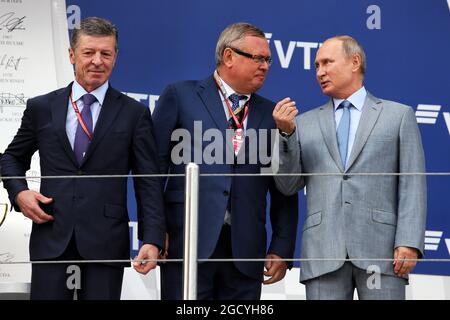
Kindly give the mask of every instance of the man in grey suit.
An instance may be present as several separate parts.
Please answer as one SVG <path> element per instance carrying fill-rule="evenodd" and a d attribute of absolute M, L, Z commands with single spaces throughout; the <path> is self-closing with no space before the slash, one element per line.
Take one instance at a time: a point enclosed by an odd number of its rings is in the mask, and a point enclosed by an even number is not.
<path fill-rule="evenodd" d="M 307 212 L 302 235 L 302 258 L 313 260 L 302 262 L 300 281 L 306 285 L 306 299 L 352 299 L 355 287 L 360 299 L 404 299 L 408 275 L 415 266 L 416 260 L 423 255 L 426 214 L 426 183 L 424 175 L 403 175 L 424 172 L 424 155 L 420 135 L 413 111 L 410 107 L 395 102 L 379 99 L 368 93 L 363 85 L 365 70 L 365 55 L 362 47 L 356 40 L 348 36 L 338 36 L 326 40 L 318 51 L 315 62 L 317 79 L 324 94 L 331 97 L 329 102 L 297 117 L 295 102 L 287 98 L 276 104 L 273 116 L 280 133 L 276 146 L 280 159 L 273 159 L 273 167 L 280 173 L 304 173 L 306 176 L 279 176 L 275 177 L 278 188 L 287 195 L 294 194 L 303 187 L 307 188 Z M 378 175 L 363 175 L 366 173 L 383 173 Z"/>

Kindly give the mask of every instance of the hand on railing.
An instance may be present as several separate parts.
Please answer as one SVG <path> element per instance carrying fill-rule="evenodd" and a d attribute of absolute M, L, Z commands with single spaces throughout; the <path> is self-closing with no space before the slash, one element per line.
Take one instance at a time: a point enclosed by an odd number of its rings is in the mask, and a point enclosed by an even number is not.
<path fill-rule="evenodd" d="M 158 247 L 154 245 L 150 244 L 144 244 L 141 248 L 138 255 L 135 259 L 136 260 L 133 264 L 134 269 L 138 272 L 142 274 L 147 274 L 148 272 L 156 267 L 156 260 L 158 259 L 159 251 Z M 148 261 L 143 261 L 145 260 L 150 260 Z"/>

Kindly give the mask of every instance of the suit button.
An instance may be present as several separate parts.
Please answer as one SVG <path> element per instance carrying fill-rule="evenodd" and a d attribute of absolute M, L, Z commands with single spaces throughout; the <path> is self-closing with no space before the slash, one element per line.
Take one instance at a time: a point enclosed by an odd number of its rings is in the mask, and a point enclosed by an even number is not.
<path fill-rule="evenodd" d="M 348 180 L 350 177 L 348 175 L 344 175 L 343 178 L 344 180 Z"/>
<path fill-rule="evenodd" d="M 229 192 L 227 191 L 223 191 L 223 195 L 225 196 L 229 196 Z"/>

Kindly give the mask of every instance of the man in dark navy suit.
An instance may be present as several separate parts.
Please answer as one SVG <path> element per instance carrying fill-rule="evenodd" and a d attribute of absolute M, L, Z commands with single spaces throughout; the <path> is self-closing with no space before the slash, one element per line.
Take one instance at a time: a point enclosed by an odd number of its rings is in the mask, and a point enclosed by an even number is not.
<path fill-rule="evenodd" d="M 112 88 L 108 81 L 117 57 L 118 34 L 116 27 L 106 20 L 94 17 L 83 20 L 79 29 L 73 31 L 69 55 L 75 71 L 75 81 L 65 88 L 28 100 L 19 131 L 1 158 L 1 171 L 3 176 L 24 176 L 29 167 L 32 155 L 39 150 L 41 172 L 43 176 L 81 176 L 77 178 L 42 179 L 40 192 L 29 190 L 26 181 L 19 179 L 5 180 L 4 184 L 9 194 L 12 205 L 33 221 L 30 243 L 30 260 L 121 260 L 130 258 L 129 232 L 127 206 L 127 178 L 81 178 L 85 175 L 117 175 L 158 173 L 158 168 L 151 116 L 148 108 Z M 165 229 L 161 183 L 157 178 L 134 178 L 138 212 L 139 236 L 144 243 L 139 253 L 138 259 L 156 259 L 164 245 Z M 130 263 L 80 263 L 79 267 L 81 278 L 76 292 L 78 299 L 120 299 L 124 267 Z M 72 299 L 75 292 L 68 287 L 68 270 L 77 270 L 61 264 L 32 264 L 31 299 Z M 155 261 L 134 266 L 139 271 L 145 273 L 156 266 Z"/>
<path fill-rule="evenodd" d="M 200 177 L 198 255 L 200 259 L 265 259 L 293 258 L 297 225 L 297 195 L 286 197 L 276 190 L 272 176 L 257 176 L 268 164 L 261 160 L 261 155 L 270 155 L 272 130 L 276 127 L 271 115 L 276 104 L 254 93 L 263 86 L 271 61 L 269 46 L 262 30 L 246 23 L 236 23 L 225 29 L 219 38 L 216 50 L 216 69 L 213 75 L 201 81 L 185 81 L 169 85 L 160 97 L 153 115 L 161 172 L 175 174 L 184 173 L 186 162 L 193 161 L 199 164 L 201 174 L 214 173 L 229 175 Z M 207 262 L 198 264 L 198 299 L 260 299 L 262 282 L 267 284 L 277 282 L 285 276 L 288 263 L 280 260 L 261 262 Z M 170 177 L 165 182 L 164 198 L 168 235 L 168 258 L 183 258 L 183 225 L 184 179 Z M 166 263 L 161 266 L 162 299 L 181 299 L 182 289 L 182 263 Z M 267 197 L 270 192 L 270 218 L 273 232 L 267 247 L 266 215 Z M 200 126 L 213 135 L 203 140 Z M 178 141 L 177 136 L 191 137 L 191 141 Z M 228 174 L 253 174 L 253 176 L 232 176 Z M 264 134 L 258 135 L 265 130 L 269 138 L 264 140 Z M 263 275 L 269 276 L 264 282 Z M 199 160 L 196 155 L 204 156 Z"/>

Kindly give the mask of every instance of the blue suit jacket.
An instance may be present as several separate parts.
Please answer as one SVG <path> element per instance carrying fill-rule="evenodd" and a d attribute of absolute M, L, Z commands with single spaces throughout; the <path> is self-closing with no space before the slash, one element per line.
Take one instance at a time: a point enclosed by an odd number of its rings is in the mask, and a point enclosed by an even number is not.
<path fill-rule="evenodd" d="M 297 196 L 284 196 L 276 189 L 273 177 L 268 176 L 264 177 L 249 176 L 245 177 L 214 176 L 200 178 L 199 191 L 199 225 L 198 254 L 199 258 L 209 258 L 214 250 L 223 224 L 228 198 L 231 197 L 232 217 L 232 249 L 234 258 L 264 258 L 269 251 L 285 258 L 292 258 L 295 244 L 298 214 Z M 186 81 L 169 85 L 160 97 L 153 115 L 161 171 L 165 173 L 185 173 L 185 163 L 176 163 L 171 155 L 173 149 L 180 141 L 171 141 L 172 132 L 176 129 L 185 129 L 194 138 L 194 121 L 198 121 L 197 126 L 201 123 L 202 131 L 212 128 L 218 129 L 225 138 L 228 124 L 221 100 L 213 76 L 201 81 Z M 164 195 L 166 220 L 169 234 L 169 258 L 179 258 L 183 256 L 184 190 L 184 178 L 175 177 L 166 179 Z M 274 103 L 253 93 L 250 100 L 247 129 L 275 129 L 275 124 L 272 117 Z M 203 161 L 195 161 L 199 165 L 200 174 L 213 173 L 260 173 L 263 166 L 259 160 L 254 164 L 249 164 L 249 147 L 261 149 L 254 141 L 250 147 L 246 137 L 245 164 L 219 164 L 207 164 Z M 236 262 L 236 266 L 245 274 L 256 279 L 262 278 L 263 263 Z M 194 154 L 203 152 L 211 142 L 191 139 L 188 143 L 191 150 L 186 158 L 194 162 Z M 273 233 L 267 250 L 266 213 L 267 194 L 269 191 L 271 202 L 270 216 Z M 222 137 L 224 158 L 227 151 L 233 153 L 232 148 Z M 268 150 L 270 156 L 270 131 L 268 142 L 263 148 Z"/>
<path fill-rule="evenodd" d="M 30 165 L 31 158 L 35 151 L 39 150 L 41 174 L 45 176 L 80 175 L 126 175 L 131 171 L 136 174 L 158 173 L 155 143 L 153 137 L 151 116 L 147 107 L 109 87 L 94 131 L 94 135 L 83 164 L 79 166 L 66 134 L 66 121 L 69 95 L 71 91 L 71 84 L 67 87 L 29 100 L 17 134 L 1 158 L 1 171 L 3 176 L 24 176 Z M 62 254 L 74 233 L 79 252 L 86 259 L 129 259 L 129 233 L 127 205 L 127 178 L 90 178 L 72 179 L 42 179 L 40 193 L 55 200 L 52 204 L 44 207 L 44 211 L 54 216 L 54 221 L 38 225 L 33 223 L 30 244 L 30 256 L 32 260 L 54 258 Z M 160 179 L 139 178 L 134 180 L 138 209 L 139 236 L 146 243 L 153 243 L 163 248 L 165 232 L 162 192 Z M 26 180 L 5 180 L 4 184 L 8 191 L 10 199 L 16 210 L 20 210 L 14 201 L 20 191 L 27 189 Z"/>

